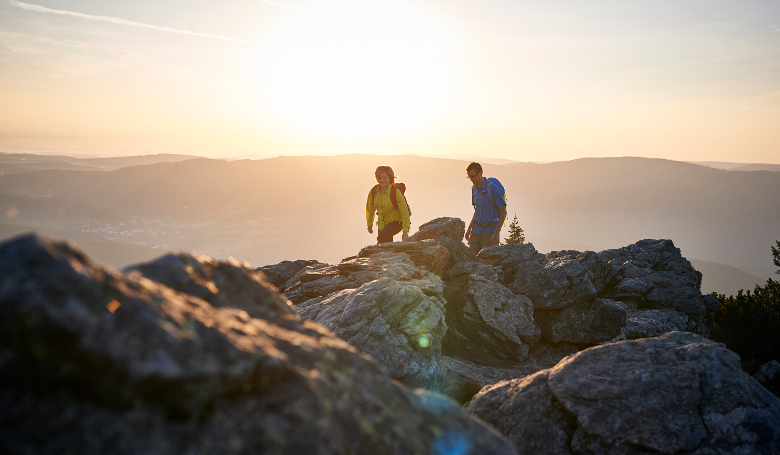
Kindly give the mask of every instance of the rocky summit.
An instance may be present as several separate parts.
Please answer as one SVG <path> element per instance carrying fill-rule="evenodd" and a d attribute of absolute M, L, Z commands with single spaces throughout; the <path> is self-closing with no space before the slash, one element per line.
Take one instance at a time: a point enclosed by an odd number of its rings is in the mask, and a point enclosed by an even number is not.
<path fill-rule="evenodd" d="M 368 246 L 336 265 L 312 261 L 288 261 L 259 268 L 281 284 L 280 291 L 289 298 L 301 316 L 322 324 L 349 343 L 378 361 L 395 378 L 413 387 L 426 387 L 465 401 L 471 392 L 500 378 L 517 378 L 551 367 L 566 356 L 592 346 L 626 340 L 657 336 L 672 331 L 686 331 L 708 336 L 707 316 L 717 308 L 717 300 L 700 293 L 701 276 L 670 240 L 643 240 L 627 247 L 599 252 L 557 251 L 546 254 L 538 253 L 532 244 L 493 245 L 475 255 L 461 242 L 466 224 L 457 218 L 438 218 L 422 225 L 407 241 Z"/>
<path fill-rule="evenodd" d="M 414 391 L 394 382 L 376 363 L 320 325 L 300 318 L 289 302 L 260 273 L 242 263 L 218 260 L 195 254 L 173 255 L 120 272 L 99 266 L 73 246 L 30 235 L 0 244 L 0 453 L 159 454 L 247 454 L 448 453 L 511 454 L 515 452 L 505 438 L 448 399 L 422 390 Z"/>
<path fill-rule="evenodd" d="M 431 388 L 468 404 L 466 408 L 508 435 L 521 453 L 775 453 L 780 435 L 780 401 L 742 371 L 736 355 L 705 338 L 719 301 L 700 293 L 701 275 L 669 240 L 642 240 L 626 247 L 598 252 L 560 251 L 541 254 L 531 244 L 493 245 L 472 256 L 461 240 L 465 223 L 455 218 L 440 218 L 424 224 L 408 241 L 369 246 L 336 265 L 317 263 L 289 276 L 281 290 L 291 296 L 301 316 L 324 324 L 340 337 L 377 360 L 395 378 L 410 385 Z M 560 404 L 554 384 L 565 384 L 577 407 Z M 274 273 L 282 265 L 263 268 Z"/>
<path fill-rule="evenodd" d="M 407 241 L 367 246 L 335 265 L 304 258 L 256 268 L 234 260 L 219 260 L 196 253 L 170 254 L 119 272 L 96 264 L 74 246 L 31 235 L 0 244 L 0 453 L 71 453 L 490 454 L 780 454 L 780 400 L 762 387 L 776 382 L 776 364 L 766 364 L 754 379 L 742 370 L 737 355 L 707 338 L 718 300 L 700 293 L 701 277 L 670 240 L 644 240 L 613 250 L 537 252 L 532 244 L 495 245 L 474 254 L 462 243 L 466 223 L 456 218 L 438 218 L 422 225 Z"/>

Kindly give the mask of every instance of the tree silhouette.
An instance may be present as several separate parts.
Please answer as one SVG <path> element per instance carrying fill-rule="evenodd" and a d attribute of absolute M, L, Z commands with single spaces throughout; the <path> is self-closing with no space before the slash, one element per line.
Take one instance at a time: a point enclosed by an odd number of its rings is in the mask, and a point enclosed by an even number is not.
<path fill-rule="evenodd" d="M 519 225 L 516 213 L 515 213 L 513 221 L 509 224 L 509 235 L 502 244 L 523 244 L 525 240 L 524 231 Z"/>
<path fill-rule="evenodd" d="M 777 248 L 771 246 L 773 258 L 773 264 L 779 268 L 779 270 L 775 272 L 780 275 L 780 241 L 776 241 Z"/>
<path fill-rule="evenodd" d="M 740 356 L 743 368 L 752 375 L 758 367 L 772 360 L 780 359 L 780 282 L 769 278 L 764 286 L 755 285 L 754 292 L 739 290 L 736 296 L 727 297 L 722 294 L 713 293 L 721 302 L 714 315 L 714 325 L 711 332 L 712 338 L 723 343 Z M 780 242 L 776 242 L 778 248 L 772 247 L 773 261 L 780 268 Z M 780 380 L 775 380 L 767 388 L 780 397 Z"/>

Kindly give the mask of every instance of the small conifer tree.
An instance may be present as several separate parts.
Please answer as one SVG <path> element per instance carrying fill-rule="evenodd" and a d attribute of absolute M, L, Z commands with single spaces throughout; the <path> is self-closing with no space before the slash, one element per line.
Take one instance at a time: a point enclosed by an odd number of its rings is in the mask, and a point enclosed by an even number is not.
<path fill-rule="evenodd" d="M 776 241 L 777 248 L 773 247 L 771 247 L 773 258 L 773 264 L 779 268 L 775 273 L 780 274 L 780 241 Z"/>
<path fill-rule="evenodd" d="M 525 240 L 524 231 L 519 225 L 516 212 L 514 218 L 509 227 L 509 235 L 502 244 L 523 244 Z"/>

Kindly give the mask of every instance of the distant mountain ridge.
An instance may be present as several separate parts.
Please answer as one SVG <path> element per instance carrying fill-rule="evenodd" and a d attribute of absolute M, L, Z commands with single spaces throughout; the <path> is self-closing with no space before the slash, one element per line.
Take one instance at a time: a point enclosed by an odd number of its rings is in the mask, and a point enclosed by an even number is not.
<path fill-rule="evenodd" d="M 736 163 L 728 162 L 706 161 L 701 162 L 689 162 L 719 169 L 735 171 L 780 171 L 780 164 L 754 163 Z"/>
<path fill-rule="evenodd" d="M 288 259 L 317 259 L 337 263 L 343 251 L 351 251 L 376 241 L 365 230 L 364 208 L 366 193 L 374 183 L 373 170 L 378 164 L 390 164 L 408 188 L 407 196 L 414 209 L 412 224 L 442 216 L 471 218 L 470 185 L 464 175 L 468 161 L 414 156 L 343 155 L 326 157 L 300 156 L 231 161 L 196 158 L 181 161 L 131 166 L 112 171 L 51 170 L 0 175 L 0 214 L 8 211 L 23 195 L 32 206 L 5 222 L 36 227 L 42 223 L 34 204 L 47 204 L 50 213 L 67 215 L 75 203 L 104 215 L 93 215 L 94 233 L 163 250 L 198 250 L 217 257 L 233 256 L 260 266 Z M 538 236 L 549 249 L 565 249 L 574 244 L 613 249 L 642 238 L 670 238 L 689 258 L 732 266 L 764 279 L 774 272 L 769 248 L 780 235 L 780 174 L 772 172 L 731 172 L 689 163 L 647 158 L 591 158 L 543 164 L 484 165 L 485 175 L 499 178 L 507 189 L 510 222 L 516 212 L 529 242 Z M 69 229 L 55 217 L 47 222 L 49 228 Z"/>
<path fill-rule="evenodd" d="M 155 164 L 165 162 L 176 162 L 200 157 L 192 155 L 164 154 L 95 158 L 80 158 L 62 155 L 39 155 L 28 153 L 14 153 L 0 152 L 0 174 L 24 172 L 36 170 L 49 170 L 53 169 L 66 170 L 116 170 L 127 166 Z"/>

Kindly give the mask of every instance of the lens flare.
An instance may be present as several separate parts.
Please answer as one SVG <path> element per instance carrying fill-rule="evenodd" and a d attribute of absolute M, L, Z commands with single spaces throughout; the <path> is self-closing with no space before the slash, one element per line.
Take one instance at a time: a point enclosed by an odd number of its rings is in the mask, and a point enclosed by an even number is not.
<path fill-rule="evenodd" d="M 122 305 L 115 299 L 113 300 L 107 304 L 107 308 L 109 311 L 109 312 L 113 313 Z"/>
<path fill-rule="evenodd" d="M 420 347 L 425 348 L 427 348 L 429 345 L 429 340 L 428 338 L 423 336 L 419 338 L 419 343 Z"/>
<path fill-rule="evenodd" d="M 462 434 L 452 431 L 448 431 L 448 432 L 434 441 L 433 446 L 433 453 L 437 455 L 465 455 L 471 452 L 472 445 L 468 438 Z"/>

